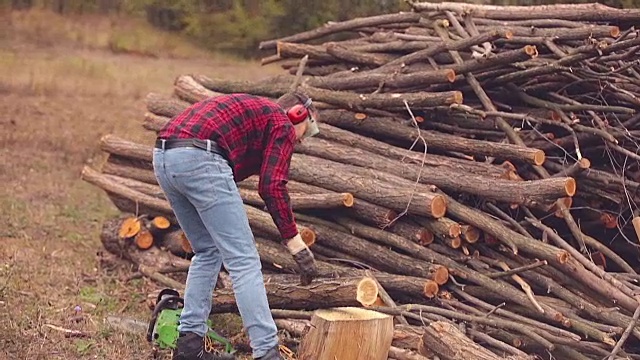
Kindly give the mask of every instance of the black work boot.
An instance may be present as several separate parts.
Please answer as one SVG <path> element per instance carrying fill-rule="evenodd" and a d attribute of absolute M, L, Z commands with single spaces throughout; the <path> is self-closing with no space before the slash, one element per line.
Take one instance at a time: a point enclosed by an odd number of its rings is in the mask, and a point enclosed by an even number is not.
<path fill-rule="evenodd" d="M 189 332 L 187 333 L 180 333 L 179 337 L 177 341 L 177 346 L 173 353 L 172 360 L 231 360 L 235 359 L 235 356 L 229 354 L 221 355 L 217 355 L 210 351 L 213 351 L 206 346 L 205 345 L 205 339 L 202 337 L 194 333 Z"/>
<path fill-rule="evenodd" d="M 255 360 L 284 360 L 279 351 L 279 347 L 277 344 L 276 346 L 269 350 L 266 354 L 261 357 L 260 357 Z"/>

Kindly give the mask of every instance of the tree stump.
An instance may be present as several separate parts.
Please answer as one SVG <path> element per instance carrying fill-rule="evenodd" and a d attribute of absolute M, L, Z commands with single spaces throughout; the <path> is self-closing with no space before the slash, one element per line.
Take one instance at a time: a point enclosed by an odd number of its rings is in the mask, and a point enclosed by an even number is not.
<path fill-rule="evenodd" d="M 334 308 L 317 310 L 312 317 L 310 331 L 302 338 L 298 356 L 298 360 L 387 360 L 394 333 L 393 317 L 371 310 L 353 307 Z"/>

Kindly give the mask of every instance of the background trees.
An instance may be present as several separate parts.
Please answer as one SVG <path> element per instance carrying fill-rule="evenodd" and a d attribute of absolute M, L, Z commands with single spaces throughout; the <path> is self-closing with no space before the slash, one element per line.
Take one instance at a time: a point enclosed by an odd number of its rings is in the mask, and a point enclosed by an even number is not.
<path fill-rule="evenodd" d="M 246 56 L 258 56 L 257 43 L 262 40 L 283 36 L 310 29 L 332 20 L 343 20 L 355 17 L 409 9 L 403 0 L 312 0 L 308 1 L 290 0 L 0 0 L 0 4 L 19 10 L 35 7 L 44 7 L 62 14 L 91 13 L 133 15 L 146 18 L 149 23 L 156 27 L 167 31 L 180 32 L 207 49 L 225 51 Z M 470 0 L 473 1 L 500 4 L 538 4 L 559 2 L 552 0 Z M 640 0 L 603 0 L 605 4 L 617 7 L 638 7 Z M 589 2 L 594 0 L 579 0 L 570 2 Z"/>

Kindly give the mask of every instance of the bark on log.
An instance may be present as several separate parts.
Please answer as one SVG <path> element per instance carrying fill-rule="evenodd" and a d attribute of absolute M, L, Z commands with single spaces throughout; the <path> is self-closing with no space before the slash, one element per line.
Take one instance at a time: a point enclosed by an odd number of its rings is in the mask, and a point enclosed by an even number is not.
<path fill-rule="evenodd" d="M 451 151 L 455 151 L 480 156 L 488 156 L 512 160 L 520 160 L 537 165 L 543 164 L 545 160 L 545 153 L 541 150 L 523 146 L 470 139 L 423 130 L 418 131 L 408 126 L 400 126 L 396 123 L 384 118 L 372 118 L 360 120 L 354 118 L 347 112 L 322 110 L 319 116 L 319 121 L 364 135 L 370 136 L 379 139 L 392 139 L 405 142 L 408 148 L 416 142 L 416 151 L 423 151 L 423 145 L 420 140 L 424 139 L 428 147 Z"/>
<path fill-rule="evenodd" d="M 411 4 L 414 10 L 419 12 L 428 11 L 449 11 L 457 13 L 472 13 L 475 18 L 486 18 L 500 20 L 509 20 L 548 19 L 551 13 L 554 19 L 579 21 L 618 22 L 635 22 L 640 21 L 640 10 L 634 9 L 618 9 L 608 6 L 596 3 L 582 4 L 561 4 L 526 6 L 520 5 L 501 6 L 480 4 L 461 4 L 450 2 L 435 3 L 419 2 L 415 2 Z"/>
<path fill-rule="evenodd" d="M 442 273 L 448 269 L 445 267 L 439 267 L 426 262 L 415 262 L 416 255 L 409 256 L 392 251 L 384 246 L 368 241 L 358 236 L 354 236 L 317 223 L 310 223 L 305 221 L 299 220 L 300 224 L 312 230 L 317 235 L 317 243 L 338 249 L 348 254 L 367 260 L 367 263 L 374 265 L 383 270 L 391 273 L 424 278 L 429 279 L 442 278 Z M 424 249 L 420 245 L 415 244 L 404 238 L 399 238 L 405 241 L 407 247 L 413 246 Z M 352 232 L 359 229 L 355 225 L 348 229 Z M 387 233 L 389 236 L 394 234 Z"/>
<path fill-rule="evenodd" d="M 291 205 L 294 210 L 327 209 L 348 208 L 353 206 L 355 201 L 353 195 L 349 193 L 327 193 L 323 194 L 289 194 Z M 259 207 L 264 207 L 266 206 L 263 200 L 257 191 L 239 188 L 239 192 L 244 202 L 251 205 Z"/>
<path fill-rule="evenodd" d="M 418 353 L 408 349 L 392 346 L 389 351 L 389 359 L 400 360 L 428 360 L 430 359 Z"/>
<path fill-rule="evenodd" d="M 311 329 L 302 340 L 298 354 L 299 360 L 327 360 L 342 359 L 365 360 L 387 360 L 394 333 L 393 317 L 378 312 L 365 309 L 350 307 L 352 308 L 334 308 L 317 310 L 311 320 Z M 357 345 L 352 342 L 354 338 L 359 340 Z"/>
<path fill-rule="evenodd" d="M 130 159 L 141 160 L 150 164 L 152 163 L 153 157 L 153 147 L 151 146 L 127 140 L 118 136 L 111 134 L 107 134 L 100 138 L 100 149 L 110 154 L 113 154 Z"/>
<path fill-rule="evenodd" d="M 358 110 L 369 108 L 380 109 L 405 109 L 405 101 L 412 107 L 423 107 L 442 106 L 454 104 L 461 104 L 463 100 L 462 92 L 458 91 L 428 92 L 422 92 L 395 94 L 390 93 L 376 94 L 365 96 L 356 93 L 345 91 L 333 91 L 312 87 L 301 83 L 301 88 L 312 98 L 319 102 L 335 105 L 344 108 Z M 226 93 L 237 92 L 245 92 L 275 98 L 289 91 L 289 84 L 281 82 L 263 83 L 258 83 L 247 81 L 235 81 L 211 78 L 203 75 L 194 75 L 194 79 L 208 89 L 213 91 Z"/>
<path fill-rule="evenodd" d="M 147 95 L 145 99 L 146 105 L 147 110 L 152 113 L 156 115 L 161 116 L 172 117 L 179 113 L 192 104 L 187 102 L 180 99 L 173 98 L 173 97 L 152 92 Z"/>
<path fill-rule="evenodd" d="M 400 74 L 393 76 L 391 74 L 369 73 L 365 72 L 343 77 L 329 77 L 325 76 L 310 78 L 308 84 L 319 88 L 333 90 L 350 90 L 376 88 L 384 84 L 384 87 L 390 89 L 399 89 L 418 85 L 423 86 L 434 84 L 452 83 L 456 78 L 456 72 L 451 69 L 438 70 L 417 72 L 409 74 Z"/>
<path fill-rule="evenodd" d="M 388 226 L 397 215 L 397 213 L 385 207 L 380 206 L 361 199 L 354 199 L 352 205 L 342 213 L 346 215 L 351 216 L 365 223 L 377 226 Z M 332 190 L 293 180 L 291 180 L 286 184 L 291 196 L 295 197 L 294 193 L 309 194 L 324 194 L 328 196 L 338 197 L 340 193 Z M 252 176 L 238 183 L 238 187 L 257 191 L 260 179 L 256 176 Z"/>
<path fill-rule="evenodd" d="M 146 112 L 144 116 L 143 123 L 142 125 L 144 129 L 157 133 L 162 130 L 162 128 L 166 125 L 170 118 L 165 116 L 161 116 L 150 112 Z"/>
<path fill-rule="evenodd" d="M 291 42 L 301 42 L 318 38 L 335 33 L 364 27 L 395 23 L 416 22 L 421 18 L 416 14 L 411 12 L 401 13 L 393 14 L 385 14 L 376 16 L 360 18 L 356 18 L 340 22 L 327 23 L 321 27 L 289 36 L 273 40 L 263 41 L 259 44 L 259 49 L 272 49 L 280 42 L 286 41 Z"/>
<path fill-rule="evenodd" d="M 146 169 L 126 164 L 122 164 L 114 161 L 114 155 L 109 155 L 107 160 L 100 169 L 103 174 L 112 175 L 135 180 L 150 184 L 157 185 L 157 180 L 153 170 Z"/>
<path fill-rule="evenodd" d="M 398 162 L 376 154 L 359 149 L 321 139 L 310 138 L 295 148 L 297 152 L 322 158 L 333 161 L 387 172 L 391 174 L 395 174 L 407 179 L 425 184 L 438 186 L 444 190 L 473 194 L 488 199 L 514 204 L 521 204 L 534 207 L 540 203 L 554 203 L 558 198 L 574 196 L 576 189 L 576 181 L 570 177 L 561 177 L 527 181 L 513 181 L 498 179 L 491 179 L 481 176 L 450 171 L 443 169 L 435 170 L 415 164 L 398 164 Z"/>
<path fill-rule="evenodd" d="M 430 324 L 424 328 L 424 333 L 422 339 L 421 353 L 426 354 L 430 352 L 434 353 L 442 359 L 447 360 L 504 360 L 505 358 L 499 356 L 474 342 L 452 324 L 444 321 L 437 321 Z M 513 355 L 506 358 L 508 359 L 517 360 L 531 360 L 531 357 L 527 357 Z"/>
<path fill-rule="evenodd" d="M 356 173 L 356 167 L 299 154 L 294 154 L 291 162 L 290 175 L 292 179 L 320 186 L 332 190 L 352 193 L 356 198 L 360 198 L 381 206 L 386 206 L 394 210 L 401 212 L 408 208 L 408 213 L 436 218 L 442 217 L 446 211 L 446 205 L 441 196 L 432 196 L 433 192 L 417 192 L 412 188 L 398 188 L 390 185 L 371 176 L 364 176 Z M 372 170 L 371 175 L 375 175 Z"/>
<path fill-rule="evenodd" d="M 192 250 L 186 236 L 182 230 L 179 228 L 168 232 L 162 235 L 158 238 L 158 246 L 162 249 L 168 251 L 177 256 L 182 257 L 186 257 L 192 253 Z"/>
<path fill-rule="evenodd" d="M 123 220 L 133 215 L 130 213 L 122 213 L 119 216 L 107 219 L 103 223 L 99 237 L 102 245 L 108 252 L 127 260 L 136 265 L 141 265 L 156 269 L 173 267 L 188 268 L 190 261 L 174 256 L 170 253 L 162 250 L 156 247 L 153 247 L 147 250 L 140 250 L 129 240 L 119 238 L 118 233 Z"/>
<path fill-rule="evenodd" d="M 358 284 L 362 281 L 362 277 L 346 277 L 330 279 L 316 279 L 310 286 L 301 286 L 297 281 L 285 282 L 278 282 L 270 281 L 270 275 L 263 275 L 270 308 L 296 310 L 312 310 L 331 307 L 354 306 L 360 308 L 361 304 L 357 301 Z M 219 289 L 214 292 L 213 298 L 212 313 L 237 313 L 237 307 L 234 293 L 232 289 Z"/>
<path fill-rule="evenodd" d="M 327 43 L 326 49 L 327 53 L 331 55 L 335 58 L 342 61 L 342 62 L 351 63 L 373 68 L 383 65 L 398 57 L 393 54 L 378 54 L 358 52 L 350 49 L 351 45 L 346 45 L 335 43 Z"/>
<path fill-rule="evenodd" d="M 175 223 L 175 216 L 167 201 L 156 197 L 151 196 L 139 191 L 134 190 L 122 184 L 109 179 L 109 177 L 86 165 L 82 171 L 80 178 L 104 190 L 111 198 L 114 203 L 121 211 L 135 214 L 142 213 L 152 216 L 160 215 L 165 216 Z"/>

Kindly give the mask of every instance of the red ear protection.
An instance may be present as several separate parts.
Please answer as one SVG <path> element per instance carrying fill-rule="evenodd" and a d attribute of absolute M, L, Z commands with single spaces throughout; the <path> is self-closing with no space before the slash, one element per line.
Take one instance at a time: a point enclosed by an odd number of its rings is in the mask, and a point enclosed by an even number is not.
<path fill-rule="evenodd" d="M 308 117 L 309 113 L 306 107 L 303 105 L 298 104 L 292 107 L 287 111 L 287 115 L 290 120 L 293 124 L 298 124 L 305 120 Z"/>

